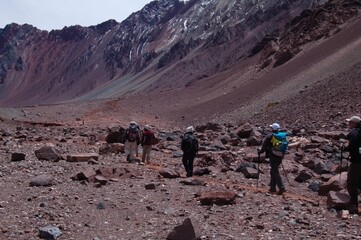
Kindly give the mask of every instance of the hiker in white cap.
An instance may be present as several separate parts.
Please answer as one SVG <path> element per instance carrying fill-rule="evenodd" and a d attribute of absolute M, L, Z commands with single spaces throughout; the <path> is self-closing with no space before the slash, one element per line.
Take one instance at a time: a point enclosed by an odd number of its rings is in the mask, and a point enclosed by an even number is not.
<path fill-rule="evenodd" d="M 345 121 L 349 122 L 348 123 L 348 127 L 350 131 L 347 136 L 349 142 L 347 146 L 343 148 L 344 151 L 348 151 L 350 154 L 350 160 L 351 164 L 349 165 L 347 177 L 347 190 L 349 194 L 350 198 L 350 206 L 349 211 L 353 214 L 358 214 L 358 193 L 361 188 L 361 129 L 360 131 L 361 123 L 361 118 L 357 116 L 353 116 Z"/>
<path fill-rule="evenodd" d="M 269 157 L 270 161 L 271 168 L 270 175 L 271 179 L 270 182 L 270 186 L 269 193 L 276 193 L 276 185 L 279 189 L 278 194 L 283 194 L 286 190 L 283 182 L 279 172 L 279 167 L 282 162 L 283 157 L 287 149 L 288 143 L 285 132 L 280 132 L 280 126 L 277 122 L 270 125 L 273 133 L 268 134 L 263 140 L 261 148 L 258 148 L 258 153 L 259 155 L 266 152 L 266 157 Z"/>
<path fill-rule="evenodd" d="M 131 121 L 129 127 L 126 129 L 125 134 L 126 141 L 125 142 L 125 151 L 126 157 L 128 162 L 132 162 L 135 158 L 135 155 L 137 146 L 140 142 L 140 132 L 138 127 L 134 121 Z"/>
<path fill-rule="evenodd" d="M 186 172 L 186 176 L 188 177 L 192 177 L 193 175 L 193 163 L 195 158 L 198 151 L 198 142 L 197 138 L 193 135 L 194 130 L 192 126 L 188 126 L 186 130 L 186 133 L 185 133 L 181 142 L 181 148 L 183 152 L 183 154 L 182 161 Z"/>
<path fill-rule="evenodd" d="M 142 149 L 143 147 L 142 163 L 150 163 L 150 154 L 152 146 L 155 142 L 156 140 L 154 132 L 151 130 L 149 125 L 145 125 L 142 134 L 141 141 Z"/>

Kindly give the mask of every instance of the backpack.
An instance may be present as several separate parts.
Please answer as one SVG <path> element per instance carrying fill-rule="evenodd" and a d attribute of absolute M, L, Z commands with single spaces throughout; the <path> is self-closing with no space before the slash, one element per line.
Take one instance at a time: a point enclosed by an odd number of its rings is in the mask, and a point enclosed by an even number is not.
<path fill-rule="evenodd" d="M 192 135 L 190 134 L 186 134 L 182 141 L 181 147 L 184 152 L 191 153 L 196 153 L 198 150 L 198 142 L 196 138 Z"/>
<path fill-rule="evenodd" d="M 276 156 L 283 157 L 285 154 L 288 148 L 288 142 L 286 134 L 286 132 L 280 132 L 276 133 L 273 133 L 272 140 L 271 138 L 272 153 Z"/>
<path fill-rule="evenodd" d="M 129 127 L 127 132 L 127 136 L 126 136 L 128 141 L 131 142 L 135 142 L 135 141 L 139 142 L 139 134 L 138 130 L 136 126 L 132 127 Z"/>
<path fill-rule="evenodd" d="M 142 139 L 142 144 L 145 145 L 154 145 L 156 142 L 156 140 L 153 132 L 149 130 L 147 130 L 143 132 Z"/>

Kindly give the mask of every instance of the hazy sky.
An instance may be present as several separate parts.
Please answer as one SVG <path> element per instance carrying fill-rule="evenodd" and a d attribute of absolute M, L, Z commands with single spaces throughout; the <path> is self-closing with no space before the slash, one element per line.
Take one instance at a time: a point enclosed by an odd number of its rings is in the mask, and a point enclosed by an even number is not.
<path fill-rule="evenodd" d="M 86 26 L 96 25 L 110 19 L 114 19 L 120 22 L 126 18 L 132 13 L 140 10 L 148 3 L 153 0 L 0 0 L 0 28 L 4 28 L 6 25 L 14 22 L 20 24 L 30 24 L 42 30 L 62 29 L 65 26 L 77 25 Z"/>

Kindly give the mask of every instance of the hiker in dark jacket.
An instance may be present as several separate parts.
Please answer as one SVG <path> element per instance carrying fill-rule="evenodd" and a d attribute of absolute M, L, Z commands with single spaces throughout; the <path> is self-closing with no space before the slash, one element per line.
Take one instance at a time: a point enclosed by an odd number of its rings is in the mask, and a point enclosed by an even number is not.
<path fill-rule="evenodd" d="M 348 127 L 350 131 L 347 136 L 348 142 L 349 140 L 348 146 L 342 150 L 350 152 L 350 160 L 351 164 L 349 165 L 347 177 L 347 190 L 349 194 L 350 198 L 350 207 L 349 211 L 354 214 L 358 214 L 358 191 L 361 190 L 361 164 L 360 145 L 361 141 L 360 136 L 361 118 L 357 116 L 353 116 L 349 119 L 345 119 L 348 123 Z"/>
<path fill-rule="evenodd" d="M 279 189 L 278 194 L 283 194 L 286 190 L 283 182 L 279 172 L 279 167 L 282 161 L 283 157 L 284 156 L 277 156 L 272 149 L 272 140 L 273 134 L 275 134 L 279 132 L 280 126 L 278 123 L 273 123 L 273 124 L 269 126 L 272 128 L 272 133 L 268 134 L 263 140 L 261 148 L 258 149 L 258 154 L 262 154 L 262 153 L 266 152 L 266 156 L 268 156 L 270 160 L 271 169 L 270 174 L 271 179 L 270 182 L 270 187 L 269 192 L 274 193 L 276 193 L 276 187 L 277 185 Z"/>
<path fill-rule="evenodd" d="M 145 163 L 150 163 L 150 154 L 152 146 L 155 142 L 155 135 L 153 131 L 151 130 L 149 125 L 145 125 L 144 129 L 142 133 L 141 140 L 141 144 L 143 149 L 142 162 Z"/>
<path fill-rule="evenodd" d="M 195 158 L 198 151 L 198 141 L 194 135 L 193 134 L 194 128 L 191 126 L 187 128 L 186 132 L 183 137 L 181 144 L 181 148 L 183 152 L 183 156 L 182 160 L 186 173 L 187 177 L 192 177 L 193 175 L 193 163 Z"/>

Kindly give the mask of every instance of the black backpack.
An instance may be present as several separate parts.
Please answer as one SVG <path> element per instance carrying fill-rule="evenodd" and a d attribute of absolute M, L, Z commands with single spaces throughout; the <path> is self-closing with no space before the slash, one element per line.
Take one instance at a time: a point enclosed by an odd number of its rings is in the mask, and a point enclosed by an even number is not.
<path fill-rule="evenodd" d="M 182 151 L 189 153 L 196 153 L 198 150 L 198 142 L 196 138 L 192 135 L 190 134 L 186 134 L 183 139 L 181 145 Z"/>
<path fill-rule="evenodd" d="M 127 133 L 126 137 L 129 142 L 135 142 L 135 141 L 139 142 L 139 132 L 136 126 L 132 127 L 129 127 Z"/>

